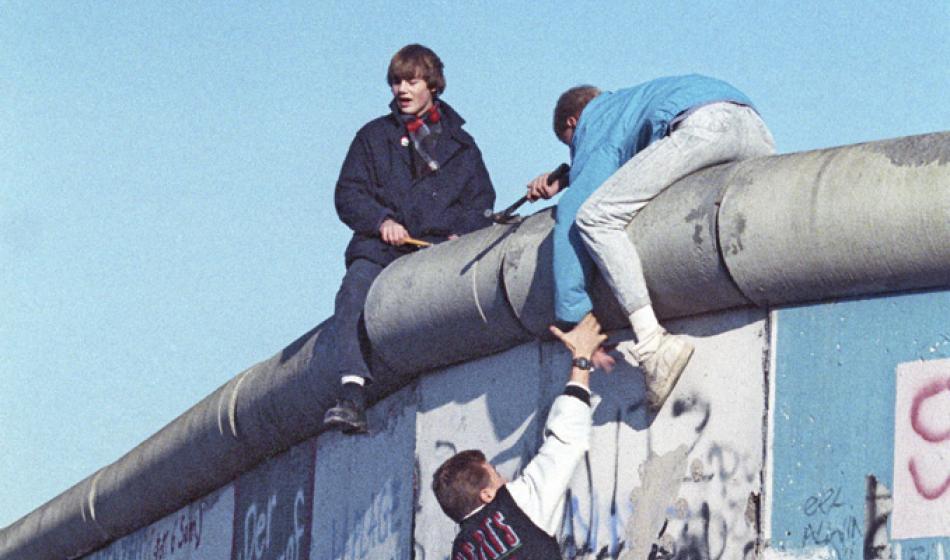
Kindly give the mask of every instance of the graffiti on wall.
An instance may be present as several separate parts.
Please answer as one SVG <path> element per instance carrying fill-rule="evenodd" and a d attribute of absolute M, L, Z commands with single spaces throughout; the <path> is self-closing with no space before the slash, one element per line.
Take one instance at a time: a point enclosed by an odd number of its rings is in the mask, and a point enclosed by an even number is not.
<path fill-rule="evenodd" d="M 852 505 L 843 500 L 840 485 L 817 489 L 802 502 L 800 508 L 806 520 L 799 545 L 803 548 L 827 547 L 835 551 L 838 559 L 860 558 L 862 550 L 863 528 L 858 516 L 860 512 L 853 511 Z"/>
<path fill-rule="evenodd" d="M 173 516 L 172 521 L 163 520 L 120 540 L 107 548 L 89 557 L 89 560 L 174 560 L 190 558 L 190 552 L 201 549 L 202 522 L 204 515 L 203 503 L 199 502 L 185 508 Z"/>
<path fill-rule="evenodd" d="M 575 472 L 568 491 L 558 539 L 563 558 L 575 560 L 667 558 L 701 558 L 738 559 L 755 557 L 758 550 L 761 475 L 763 458 L 762 419 L 765 406 L 764 378 L 758 353 L 748 360 L 713 356 L 698 363 L 693 374 L 686 377 L 656 419 L 645 410 L 642 373 L 623 360 L 611 376 L 593 376 L 593 390 L 601 399 L 595 411 L 592 446 Z M 428 439 L 418 451 L 425 471 L 433 470 L 442 460 L 460 448 L 483 447 L 493 463 L 500 457 L 530 460 L 537 448 L 538 436 L 534 430 L 527 439 L 514 436 L 498 442 L 491 423 L 481 430 L 485 416 L 479 401 L 476 408 L 466 401 L 459 407 L 466 422 L 445 423 L 448 413 L 420 416 L 421 431 Z M 451 528 L 426 489 L 416 520 L 415 558 L 445 558 Z M 536 409 L 537 427 L 544 421 L 543 407 L 562 390 L 558 377 L 564 355 L 542 353 L 542 370 L 551 372 L 542 378 L 539 399 L 526 398 L 510 407 L 519 422 Z M 750 346 L 764 353 L 763 322 L 743 323 L 740 335 L 729 335 L 730 347 L 741 353 Z M 452 428 L 469 438 L 445 436 Z M 718 322 L 709 332 L 721 335 Z M 723 344 L 719 338 L 710 347 Z"/>
<path fill-rule="evenodd" d="M 310 440 L 295 447 L 244 475 L 236 483 L 233 528 L 232 560 L 305 560 L 309 557 L 314 475 L 314 441 Z"/>
<path fill-rule="evenodd" d="M 89 556 L 85 560 L 198 560 L 206 558 L 220 557 L 220 548 L 230 545 L 230 528 L 233 509 L 233 492 L 230 486 L 203 498 L 162 519 L 119 540 Z"/>
<path fill-rule="evenodd" d="M 409 506 L 400 499 L 403 492 L 401 476 L 391 476 L 373 496 L 371 502 L 366 509 L 349 511 L 349 515 L 341 519 L 334 518 L 331 522 L 331 533 L 329 537 L 331 558 L 343 560 L 370 558 L 381 550 L 397 550 L 404 527 L 401 509 Z M 341 509 L 341 514 L 346 512 Z"/>
<path fill-rule="evenodd" d="M 680 424 L 678 433 L 687 434 L 678 449 L 659 456 L 647 438 L 644 459 L 632 473 L 629 465 L 622 465 L 621 453 L 629 453 L 619 433 L 643 414 L 642 403 L 616 407 L 616 420 L 607 428 L 615 430 L 610 453 L 587 454 L 568 496 L 560 541 L 564 559 L 603 559 L 648 558 L 657 560 L 749 558 L 754 557 L 758 522 L 758 495 L 749 492 L 750 488 L 757 488 L 760 461 L 725 442 L 718 442 L 707 432 L 713 413 L 712 403 L 693 391 L 672 402 L 672 422 Z M 608 474 L 613 482 L 609 485 L 594 483 L 594 472 Z M 669 504 L 653 499 L 656 495 L 671 496 Z M 638 480 L 640 487 L 630 488 Z"/>
<path fill-rule="evenodd" d="M 945 536 L 950 536 L 950 413 L 950 359 L 910 362 L 898 365 L 896 375 L 894 446 L 894 487 L 893 536 L 900 539 Z"/>
<path fill-rule="evenodd" d="M 649 558 L 660 560 L 685 560 L 695 558 L 717 560 L 754 557 L 757 539 L 759 499 L 753 489 L 758 489 L 760 461 L 745 451 L 725 441 L 719 441 L 709 429 L 713 414 L 713 402 L 696 392 L 682 396 L 673 403 L 673 419 L 691 428 L 694 438 L 683 441 L 689 466 L 687 475 L 680 480 L 679 498 L 665 510 L 666 520 L 650 549 Z"/>
<path fill-rule="evenodd" d="M 892 558 L 892 552 L 887 525 L 893 506 L 891 491 L 873 475 L 868 475 L 866 479 L 865 516 L 863 555 L 864 560 L 887 560 Z"/>
<path fill-rule="evenodd" d="M 587 481 L 588 507 L 584 508 L 575 492 L 569 489 L 566 496 L 562 532 L 558 540 L 562 550 L 562 556 L 567 559 L 596 558 L 618 558 L 625 545 L 623 538 L 623 528 L 633 509 L 632 502 L 623 499 L 619 504 L 617 497 L 617 482 L 619 473 L 614 469 L 614 482 L 610 494 L 610 502 L 607 516 L 601 516 L 600 495 L 592 483 L 590 457 L 588 452 L 581 468 L 585 470 Z M 599 540 L 603 524 L 608 535 L 606 542 Z"/>

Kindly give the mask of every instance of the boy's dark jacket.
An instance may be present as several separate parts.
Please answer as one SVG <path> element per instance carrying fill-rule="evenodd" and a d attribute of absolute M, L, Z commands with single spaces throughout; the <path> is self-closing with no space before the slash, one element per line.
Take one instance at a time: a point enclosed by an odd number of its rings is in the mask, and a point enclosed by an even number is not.
<path fill-rule="evenodd" d="M 451 234 L 461 235 L 489 225 L 491 220 L 484 216 L 485 210 L 493 208 L 495 193 L 481 154 L 472 137 L 460 127 L 466 122 L 447 104 L 439 99 L 443 130 L 433 155 L 441 168 L 414 178 L 412 157 L 416 157 L 404 125 L 398 117 L 395 102 L 390 105 L 394 113 L 370 121 L 357 132 L 343 164 L 335 192 L 335 203 L 339 218 L 355 232 L 345 254 L 347 267 L 355 259 L 364 258 L 385 266 L 400 256 L 415 249 L 410 246 L 393 247 L 383 242 L 379 235 L 379 227 L 386 218 L 391 218 L 404 226 L 412 237 L 436 243 L 443 241 Z"/>

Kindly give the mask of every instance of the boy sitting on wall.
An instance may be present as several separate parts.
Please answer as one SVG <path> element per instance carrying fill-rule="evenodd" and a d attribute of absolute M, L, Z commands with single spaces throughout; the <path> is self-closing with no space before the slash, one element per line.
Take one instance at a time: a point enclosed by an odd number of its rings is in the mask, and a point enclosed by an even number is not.
<path fill-rule="evenodd" d="M 370 121 L 357 132 L 343 164 L 335 192 L 335 204 L 339 217 L 354 232 L 345 254 L 347 270 L 335 300 L 334 321 L 336 368 L 342 383 L 340 399 L 325 415 L 324 426 L 341 429 L 348 434 L 367 431 L 365 385 L 372 378 L 361 348 L 361 340 L 366 335 L 360 321 L 369 287 L 385 266 L 416 248 L 415 240 L 437 243 L 488 226 L 491 220 L 484 215 L 493 208 L 495 193 L 481 154 L 472 137 L 461 128 L 465 121 L 440 97 L 446 86 L 442 62 L 432 50 L 417 44 L 410 44 L 399 50 L 391 60 L 386 77 L 394 98 L 390 104 L 391 113 Z"/>

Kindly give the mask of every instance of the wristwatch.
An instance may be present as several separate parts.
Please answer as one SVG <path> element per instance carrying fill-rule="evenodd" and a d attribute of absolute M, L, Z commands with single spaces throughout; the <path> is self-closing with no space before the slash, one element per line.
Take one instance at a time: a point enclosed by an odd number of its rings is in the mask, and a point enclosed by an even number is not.
<path fill-rule="evenodd" d="M 594 366 L 590 359 L 583 357 L 578 357 L 573 359 L 572 363 L 573 367 L 583 370 L 586 370 L 591 372 L 594 370 Z"/>

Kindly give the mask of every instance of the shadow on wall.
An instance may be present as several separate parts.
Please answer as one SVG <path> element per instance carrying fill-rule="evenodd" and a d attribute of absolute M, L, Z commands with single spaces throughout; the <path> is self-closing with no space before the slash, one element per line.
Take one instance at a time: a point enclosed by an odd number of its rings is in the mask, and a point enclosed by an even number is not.
<path fill-rule="evenodd" d="M 615 358 L 618 367 L 609 375 L 595 374 L 591 379 L 592 390 L 601 397 L 601 402 L 594 414 L 594 426 L 600 426 L 614 422 L 623 422 L 638 431 L 650 428 L 653 421 L 645 407 L 645 393 L 642 372 L 625 361 L 621 353 L 616 348 L 616 344 L 632 340 L 632 332 L 628 329 L 610 332 L 608 344 L 615 348 L 609 353 Z M 739 311 L 728 313 L 716 312 L 683 320 L 669 322 L 666 327 L 672 332 L 700 339 L 715 337 L 762 320 L 761 310 L 750 308 L 747 312 Z M 679 417 L 699 413 L 700 407 L 691 395 L 674 395 L 672 403 L 672 416 Z M 701 431 L 703 422 L 700 418 L 696 431 Z M 564 361 L 566 365 L 568 359 L 565 353 Z M 689 369 L 683 374 L 689 376 Z"/>

